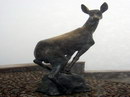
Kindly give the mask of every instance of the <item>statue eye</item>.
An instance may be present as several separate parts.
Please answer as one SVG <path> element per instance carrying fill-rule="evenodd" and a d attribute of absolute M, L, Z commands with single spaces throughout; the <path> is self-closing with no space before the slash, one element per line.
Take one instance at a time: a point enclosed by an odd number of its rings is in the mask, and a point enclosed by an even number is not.
<path fill-rule="evenodd" d="M 96 14 L 100 16 L 101 14 L 102 16 L 101 12 L 97 12 Z"/>

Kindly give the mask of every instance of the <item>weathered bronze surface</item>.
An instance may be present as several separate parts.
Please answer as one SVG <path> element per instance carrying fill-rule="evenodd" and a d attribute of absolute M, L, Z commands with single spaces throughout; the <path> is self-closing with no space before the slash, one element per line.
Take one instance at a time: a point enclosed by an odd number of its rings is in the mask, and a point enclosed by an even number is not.
<path fill-rule="evenodd" d="M 54 81 L 55 78 L 55 82 L 59 82 L 58 81 L 57 78 L 64 74 L 60 74 L 63 73 L 69 74 L 73 66 L 78 60 L 81 56 L 82 55 L 95 43 L 93 39 L 93 34 L 97 27 L 100 19 L 102 19 L 102 15 L 108 8 L 108 7 L 107 3 L 103 3 L 100 8 L 100 10 L 89 10 L 86 6 L 82 4 L 81 7 L 82 11 L 87 14 L 89 15 L 89 19 L 87 21 L 83 26 L 72 31 L 59 36 L 44 40 L 41 40 L 36 46 L 34 53 L 35 58 L 34 63 L 35 63 L 51 71 L 51 72 L 48 76 L 48 78 Z M 78 51 L 77 52 L 72 61 L 71 61 L 69 65 L 68 62 L 72 56 L 76 51 Z M 52 66 L 53 67 L 49 67 L 44 64 L 45 63 L 50 63 Z M 65 77 L 64 80 L 66 79 Z M 43 63 L 41 62 L 45 62 Z M 58 84 L 60 83 L 56 83 Z"/>

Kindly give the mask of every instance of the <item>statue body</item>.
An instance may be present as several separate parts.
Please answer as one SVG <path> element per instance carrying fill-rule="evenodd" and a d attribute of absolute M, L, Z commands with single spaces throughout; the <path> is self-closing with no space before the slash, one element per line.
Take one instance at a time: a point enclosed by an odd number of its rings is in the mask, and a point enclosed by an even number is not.
<path fill-rule="evenodd" d="M 51 71 L 49 75 L 48 76 L 49 79 L 54 79 L 59 75 L 57 74 L 64 73 L 70 73 L 71 69 L 73 66 L 81 56 L 82 55 L 95 43 L 93 39 L 93 34 L 97 27 L 99 23 L 99 21 L 102 17 L 102 15 L 108 8 L 108 7 L 107 3 L 103 3 L 100 8 L 100 10 L 89 10 L 86 6 L 82 4 L 81 7 L 82 11 L 87 14 L 89 15 L 89 17 L 86 23 L 81 27 L 72 31 L 59 36 L 54 37 L 49 39 L 39 41 L 35 48 L 34 53 L 35 58 L 34 63 L 35 63 Z M 69 65 L 68 62 L 72 56 L 76 51 L 78 51 L 77 52 L 72 61 L 71 61 Z M 45 65 L 43 62 L 48 63 L 50 63 L 52 67 L 51 68 Z"/>
<path fill-rule="evenodd" d="M 84 80 L 79 76 L 77 75 L 71 74 L 71 69 L 80 57 L 82 55 L 95 43 L 93 39 L 93 34 L 97 27 L 100 19 L 102 18 L 102 14 L 108 9 L 108 7 L 107 3 L 103 3 L 100 8 L 100 10 L 89 10 L 86 6 L 82 4 L 81 7 L 82 11 L 90 16 L 89 17 L 89 18 L 85 24 L 81 27 L 72 31 L 59 36 L 54 37 L 49 39 L 39 41 L 35 48 L 34 53 L 35 58 L 34 63 L 35 63 L 51 71 L 50 72 L 48 75 L 47 75 L 43 77 L 42 82 L 43 82 L 37 90 L 39 92 L 46 93 L 44 94 L 50 95 L 54 95 L 69 94 L 73 93 L 84 92 L 89 91 L 89 89 L 86 85 Z M 77 52 L 72 61 L 71 61 L 69 65 L 68 62 L 72 56 L 76 51 L 78 51 Z M 50 63 L 52 67 L 49 67 L 43 63 Z"/>

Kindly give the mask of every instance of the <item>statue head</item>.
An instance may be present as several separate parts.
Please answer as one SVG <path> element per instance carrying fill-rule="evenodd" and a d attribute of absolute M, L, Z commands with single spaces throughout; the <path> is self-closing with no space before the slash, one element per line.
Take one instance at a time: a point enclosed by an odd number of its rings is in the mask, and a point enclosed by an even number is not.
<path fill-rule="evenodd" d="M 95 19 L 99 19 L 97 20 L 102 19 L 102 15 L 108 8 L 108 6 L 106 2 L 105 2 L 101 5 L 100 10 L 97 9 L 93 10 L 89 10 L 83 3 L 81 6 L 82 11 L 90 16 L 90 18 Z"/>

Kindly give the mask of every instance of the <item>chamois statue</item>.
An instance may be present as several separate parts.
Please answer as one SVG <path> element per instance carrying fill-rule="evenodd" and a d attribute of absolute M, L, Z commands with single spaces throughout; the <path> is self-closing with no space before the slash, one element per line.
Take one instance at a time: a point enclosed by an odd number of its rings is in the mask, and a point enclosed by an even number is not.
<path fill-rule="evenodd" d="M 87 14 L 89 15 L 89 17 L 87 21 L 83 26 L 72 31 L 59 36 L 58 36 L 44 40 L 39 41 L 35 48 L 34 54 L 35 58 L 34 63 L 35 63 L 51 71 L 48 77 L 51 78 L 53 78 L 59 74 L 59 73 L 64 72 L 70 72 L 70 71 L 73 66 L 77 61 L 80 57 L 82 55 L 95 43 L 93 39 L 93 34 L 96 29 L 100 19 L 102 19 L 102 15 L 108 8 L 107 2 L 106 4 L 105 2 L 101 5 L 100 10 L 89 10 L 86 6 L 82 4 L 81 7 L 82 11 Z M 71 57 L 76 51 L 78 51 L 77 52 L 72 61 L 71 61 L 69 65 L 68 62 L 69 61 Z M 43 62 L 51 64 L 52 68 L 49 67 L 43 63 Z"/>

